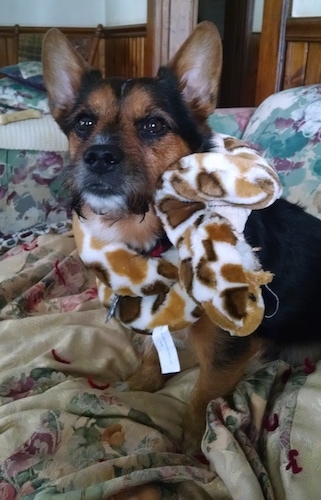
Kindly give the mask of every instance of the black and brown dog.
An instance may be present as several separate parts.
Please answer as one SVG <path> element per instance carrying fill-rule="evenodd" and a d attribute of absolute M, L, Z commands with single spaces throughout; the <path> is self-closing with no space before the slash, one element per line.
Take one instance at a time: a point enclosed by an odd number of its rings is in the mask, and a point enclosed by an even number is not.
<path fill-rule="evenodd" d="M 52 114 L 69 139 L 71 163 L 66 176 L 74 210 L 87 216 L 91 211 L 116 220 L 112 229 L 128 242 L 135 236 L 135 249 L 144 248 L 145 240 L 154 238 L 160 226 L 150 206 L 158 179 L 164 170 L 187 154 L 209 151 L 211 132 L 206 119 L 215 110 L 221 70 L 221 40 L 214 25 L 205 21 L 197 27 L 167 66 L 161 67 L 156 78 L 102 78 L 99 72 L 90 68 L 57 29 L 50 30 L 45 37 L 43 49 L 43 69 Z M 191 327 L 189 337 L 200 366 L 200 374 L 191 398 L 191 417 L 199 433 L 205 424 L 204 412 L 208 401 L 231 391 L 242 375 L 249 360 L 282 357 L 291 362 L 299 363 L 312 354 L 319 358 L 321 351 L 321 336 L 319 332 L 321 317 L 321 222 L 298 207 L 281 199 L 268 208 L 252 212 L 245 229 L 245 236 L 250 245 L 260 249 L 258 255 L 263 268 L 272 272 L 274 277 L 271 287 L 278 300 L 278 309 L 275 315 L 275 296 L 263 289 L 267 314 L 255 333 L 247 337 L 232 337 L 212 324 L 205 314 Z M 131 388 L 153 390 L 160 387 L 159 364 L 154 350 L 150 347 L 146 352 L 144 362 L 131 382 Z"/>

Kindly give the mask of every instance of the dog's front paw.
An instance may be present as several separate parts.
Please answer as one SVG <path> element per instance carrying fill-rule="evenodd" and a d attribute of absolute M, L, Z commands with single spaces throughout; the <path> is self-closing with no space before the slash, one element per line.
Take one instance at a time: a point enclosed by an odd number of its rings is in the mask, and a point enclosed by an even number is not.
<path fill-rule="evenodd" d="M 126 383 L 129 390 L 134 391 L 155 392 L 163 387 L 167 378 L 160 373 L 159 362 L 158 365 L 142 362 L 139 368 L 127 379 Z"/>
<path fill-rule="evenodd" d="M 158 378 L 154 375 L 151 377 L 146 377 L 146 371 L 140 368 L 139 368 L 125 381 L 121 381 L 113 384 L 113 389 L 118 392 L 138 391 L 149 392 L 155 392 L 163 387 L 164 383 L 163 377 Z"/>

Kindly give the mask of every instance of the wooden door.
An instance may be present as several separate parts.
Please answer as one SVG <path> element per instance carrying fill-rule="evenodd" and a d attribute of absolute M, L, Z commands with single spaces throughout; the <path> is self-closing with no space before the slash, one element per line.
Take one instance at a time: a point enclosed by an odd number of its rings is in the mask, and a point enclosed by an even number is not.
<path fill-rule="evenodd" d="M 262 29 L 260 40 L 260 44 L 258 64 L 258 70 L 255 101 L 256 105 L 260 104 L 266 97 L 280 90 L 281 86 L 281 82 L 283 75 L 283 64 L 285 52 L 285 39 L 286 19 L 288 18 L 292 4 L 292 0 L 265 0 L 264 7 Z"/>
<path fill-rule="evenodd" d="M 147 35 L 145 47 L 145 76 L 155 76 L 159 67 L 167 63 L 194 28 L 197 23 L 198 0 L 148 0 L 147 21 Z"/>
<path fill-rule="evenodd" d="M 252 37 L 252 27 L 254 0 L 225 0 L 225 17 L 223 47 L 223 65 L 219 105 L 224 107 L 243 106 L 250 106 L 254 104 L 257 62 L 257 51 L 253 56 L 251 43 Z M 194 28 L 199 21 L 198 16 L 199 0 L 148 0 L 147 27 L 147 36 L 145 48 L 145 76 L 154 76 L 157 72 L 159 66 L 167 63 Z M 216 19 L 211 19 L 214 23 Z"/>

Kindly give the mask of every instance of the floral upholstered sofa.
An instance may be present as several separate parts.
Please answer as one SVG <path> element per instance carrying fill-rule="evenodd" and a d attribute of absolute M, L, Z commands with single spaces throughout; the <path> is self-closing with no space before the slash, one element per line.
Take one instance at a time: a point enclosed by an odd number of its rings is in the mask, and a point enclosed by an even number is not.
<path fill-rule="evenodd" d="M 283 186 L 283 196 L 292 202 L 300 204 L 316 217 L 321 217 L 321 138 L 320 134 L 321 120 L 321 85 L 312 85 L 283 91 L 268 98 L 256 109 L 251 108 L 219 110 L 211 117 L 210 122 L 215 130 L 236 136 L 252 144 L 274 165 L 278 172 Z"/>
<path fill-rule="evenodd" d="M 106 311 L 99 304 L 94 278 L 80 262 L 68 220 L 46 218 L 41 211 L 41 219 L 28 226 L 28 218 L 22 232 L 10 233 L 11 221 L 1 227 L 0 296 L 0 498 L 19 499 L 163 499 L 209 499 L 298 500 L 319 498 L 321 489 L 321 362 L 313 365 L 308 358 L 303 366 L 294 368 L 280 361 L 269 364 L 241 382 L 229 399 L 210 401 L 207 411 L 207 428 L 202 445 L 203 455 L 191 457 L 182 452 L 182 423 L 190 390 L 197 373 L 197 367 L 172 376 L 163 389 L 153 394 L 120 391 L 117 382 L 125 380 L 137 366 L 138 359 L 130 334 L 112 320 L 105 324 Z M 254 145 L 278 170 L 284 189 L 284 196 L 317 217 L 321 217 L 321 84 L 282 91 L 268 98 L 256 109 L 219 109 L 209 120 L 215 131 L 237 136 Z M 37 207 L 39 191 L 33 192 L 33 173 L 19 170 L 19 176 L 4 163 L 1 172 L 6 172 L 6 181 L 12 192 L 19 177 L 19 190 L 27 191 Z M 43 183 L 49 197 L 60 190 L 61 180 L 58 174 Z M 306 328 L 320 327 L 307 324 Z"/>

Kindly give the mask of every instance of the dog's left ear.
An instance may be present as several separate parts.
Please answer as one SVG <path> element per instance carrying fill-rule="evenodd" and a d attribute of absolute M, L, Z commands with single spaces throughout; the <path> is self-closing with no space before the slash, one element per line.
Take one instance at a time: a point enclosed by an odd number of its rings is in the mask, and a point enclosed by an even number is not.
<path fill-rule="evenodd" d="M 53 28 L 46 33 L 43 41 L 42 52 L 43 73 L 46 88 L 48 93 L 50 110 L 55 119 L 59 122 L 67 115 L 75 101 L 81 83 L 82 77 L 85 72 L 90 70 L 90 66 L 73 47 L 63 33 L 59 29 Z"/>
<path fill-rule="evenodd" d="M 221 74 L 222 62 L 222 45 L 220 35 L 215 25 L 207 20 L 197 25 L 195 29 L 187 39 L 169 63 L 168 65 L 174 72 L 179 79 L 180 87 L 185 99 L 197 117 L 204 120 L 215 110 Z"/>

